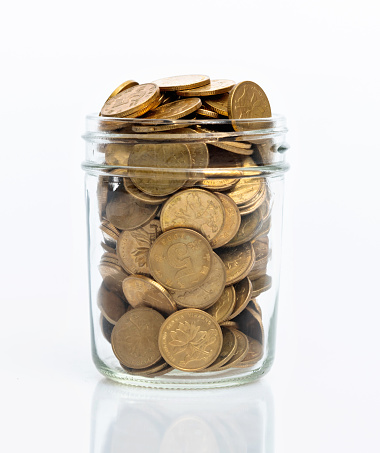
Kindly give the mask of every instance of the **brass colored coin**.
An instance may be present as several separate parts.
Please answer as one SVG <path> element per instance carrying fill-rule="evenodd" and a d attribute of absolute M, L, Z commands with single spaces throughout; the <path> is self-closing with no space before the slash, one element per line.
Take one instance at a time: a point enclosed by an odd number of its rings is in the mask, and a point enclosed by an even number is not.
<path fill-rule="evenodd" d="M 242 313 L 235 318 L 238 323 L 240 330 L 249 336 L 258 341 L 262 344 L 264 344 L 264 330 L 261 316 L 257 313 L 255 309 L 248 305 Z"/>
<path fill-rule="evenodd" d="M 102 256 L 100 261 L 102 262 L 100 263 L 112 263 L 118 265 L 120 264 L 117 255 L 115 254 L 115 250 L 112 251 L 114 252 L 105 252 Z"/>
<path fill-rule="evenodd" d="M 115 96 L 121 92 L 125 90 L 134 86 L 139 85 L 138 83 L 132 80 L 128 80 L 117 87 L 111 94 L 108 98 L 107 100 Z"/>
<path fill-rule="evenodd" d="M 205 179 L 198 182 L 197 185 L 202 188 L 215 191 L 224 191 L 229 189 L 233 187 L 239 180 L 234 178 L 229 178 L 217 179 L 211 178 L 209 179 Z"/>
<path fill-rule="evenodd" d="M 107 165 L 118 166 L 128 166 L 128 160 L 131 150 L 134 146 L 118 143 L 110 143 L 105 146 L 105 161 Z"/>
<path fill-rule="evenodd" d="M 267 97 L 264 91 L 256 83 L 249 81 L 244 81 L 234 86 L 230 92 L 227 106 L 229 119 L 241 119 L 262 118 L 271 117 L 271 108 Z M 232 124 L 235 130 L 239 131 L 244 130 L 250 130 L 255 127 L 255 123 L 239 123 L 233 122 Z"/>
<path fill-rule="evenodd" d="M 208 148 L 205 143 L 186 143 L 187 148 L 189 149 L 191 160 L 191 168 L 204 168 L 208 167 L 209 161 L 209 157 Z M 182 128 L 171 131 L 171 134 L 197 134 L 194 130 L 190 128 Z"/>
<path fill-rule="evenodd" d="M 165 320 L 161 314 L 150 308 L 143 307 L 136 308 L 124 314 L 115 325 L 112 334 L 111 339 L 113 351 L 118 360 L 125 366 L 130 368 L 139 369 L 150 367 L 160 360 L 161 356 L 158 345 L 158 337 L 160 329 Z"/>
<path fill-rule="evenodd" d="M 249 303 L 249 304 L 256 312 L 261 318 L 262 320 L 262 311 L 260 306 L 256 300 L 257 299 L 251 299 Z M 257 296 L 253 296 L 251 293 L 251 297 L 255 297 Z"/>
<path fill-rule="evenodd" d="M 158 205 L 166 201 L 169 198 L 166 196 L 155 196 L 147 194 L 139 190 L 132 182 L 129 178 L 123 178 L 124 189 L 138 201 L 147 204 L 154 205 Z"/>
<path fill-rule="evenodd" d="M 168 291 L 158 283 L 147 277 L 140 275 L 132 275 L 123 280 L 123 290 L 124 294 L 131 306 L 135 308 L 143 306 L 149 307 L 154 309 L 165 315 L 169 315 L 177 310 L 176 305 Z"/>
<path fill-rule="evenodd" d="M 255 252 L 256 262 L 260 262 L 262 260 L 267 260 L 269 256 L 269 246 L 268 241 L 261 241 L 259 237 L 258 240 L 257 238 L 253 243 L 253 247 Z M 264 237 L 267 238 L 267 236 Z"/>
<path fill-rule="evenodd" d="M 267 236 L 270 231 L 271 225 L 271 216 L 269 216 L 262 224 L 261 228 L 260 229 L 257 233 L 255 237 L 253 238 L 255 241 L 263 237 Z"/>
<path fill-rule="evenodd" d="M 243 178 L 238 181 L 238 183 L 226 194 L 233 199 L 238 206 L 243 205 L 249 202 L 263 190 L 262 187 L 264 183 L 262 178 Z"/>
<path fill-rule="evenodd" d="M 226 321 L 225 321 L 221 323 L 220 324 L 221 327 L 226 327 L 236 329 L 238 328 L 238 326 L 237 322 L 228 320 Z"/>
<path fill-rule="evenodd" d="M 260 210 L 262 220 L 264 220 L 264 216 L 265 214 L 267 219 L 267 210 L 268 208 L 265 202 L 266 200 L 266 194 L 267 190 L 266 188 L 266 184 L 262 184 L 259 191 L 255 193 L 255 194 L 251 200 L 239 206 L 240 215 L 244 216 L 252 213 L 256 210 Z"/>
<path fill-rule="evenodd" d="M 165 231 L 175 228 L 190 228 L 197 231 L 207 238 L 208 241 L 212 241 L 219 233 L 223 229 L 225 213 L 222 203 L 219 198 L 212 193 L 198 188 L 192 188 L 175 193 L 164 205 L 160 216 L 162 230 Z"/>
<path fill-rule="evenodd" d="M 197 88 L 182 90 L 177 91 L 177 95 L 184 96 L 182 97 L 187 97 L 202 96 L 203 97 L 223 94 L 231 90 L 235 84 L 235 82 L 231 80 L 221 79 L 217 79 L 215 80 L 211 80 L 210 83 L 201 87 Z"/>
<path fill-rule="evenodd" d="M 252 287 L 251 281 L 246 277 L 235 285 L 236 298 L 236 302 L 235 307 L 233 313 L 229 317 L 230 320 L 234 318 L 238 315 L 245 309 L 248 304 L 250 300 Z"/>
<path fill-rule="evenodd" d="M 248 275 L 248 278 L 252 281 L 256 280 L 266 275 L 267 269 L 267 261 L 262 261 L 260 265 L 255 262 L 254 266 L 253 266 Z"/>
<path fill-rule="evenodd" d="M 107 320 L 101 313 L 100 315 L 100 327 L 103 335 L 108 342 L 111 343 L 111 336 L 114 325 L 107 321 Z"/>
<path fill-rule="evenodd" d="M 192 289 L 171 291 L 171 294 L 176 303 L 182 307 L 193 308 L 206 309 L 219 300 L 224 291 L 226 276 L 225 266 L 219 257 L 213 252 L 210 272 L 204 282 L 200 285 Z"/>
<path fill-rule="evenodd" d="M 230 94 L 226 93 L 221 95 L 213 97 L 209 97 L 205 99 L 204 100 L 205 105 L 209 107 L 214 111 L 219 114 L 223 116 L 228 116 L 228 99 L 229 95 Z"/>
<path fill-rule="evenodd" d="M 144 118 L 151 119 L 172 119 L 172 120 L 184 117 L 199 109 L 202 104 L 200 98 L 193 98 L 189 99 L 183 99 L 162 105 L 151 111 Z"/>
<path fill-rule="evenodd" d="M 176 169 L 181 168 L 183 169 L 191 167 L 190 152 L 185 144 L 151 144 L 147 145 L 143 144 L 135 145 L 129 157 L 129 166 L 136 167 L 171 168 Z M 153 172 L 150 170 L 140 170 L 135 172 L 136 176 L 131 177 L 134 184 L 142 191 L 150 195 L 163 196 L 173 193 L 183 186 L 187 179 L 187 175 L 186 171 L 180 172 L 166 173 L 159 170 Z"/>
<path fill-rule="evenodd" d="M 203 108 L 203 105 L 202 107 L 198 109 L 196 113 L 201 116 L 209 118 L 218 118 L 219 116 L 217 113 L 211 110 L 206 109 L 208 108 Z"/>
<path fill-rule="evenodd" d="M 107 245 L 113 248 L 116 248 L 116 243 L 118 239 L 120 233 L 114 226 L 110 227 L 111 223 L 107 220 L 103 220 L 99 228 L 100 228 L 103 234 L 103 237 Z M 115 232 L 114 229 L 112 228 L 115 228 Z"/>
<path fill-rule="evenodd" d="M 212 144 L 217 147 L 237 154 L 246 155 L 251 155 L 253 151 L 251 148 L 244 148 L 237 146 L 235 146 L 235 142 L 213 142 Z"/>
<path fill-rule="evenodd" d="M 222 246 L 229 242 L 236 234 L 239 229 L 241 221 L 241 217 L 239 211 L 239 209 L 234 201 L 229 197 L 221 193 L 216 192 L 215 195 L 219 198 L 222 203 L 225 213 L 224 220 L 225 218 L 224 224 L 217 236 L 213 238 L 210 242 L 212 248 L 217 248 Z"/>
<path fill-rule="evenodd" d="M 173 76 L 156 80 L 154 83 L 159 86 L 160 90 L 164 92 L 169 91 L 177 91 L 183 89 L 190 89 L 200 87 L 209 84 L 210 80 L 209 76 L 201 75 L 184 75 L 180 76 Z"/>
<path fill-rule="evenodd" d="M 165 287 L 172 290 L 190 289 L 200 285 L 205 281 L 211 269 L 212 253 L 211 247 L 206 239 L 200 234 L 192 230 L 183 228 L 177 228 L 166 232 L 160 235 L 152 245 L 149 256 L 149 266 L 151 273 L 155 279 Z"/>
<path fill-rule="evenodd" d="M 135 132 L 142 133 L 148 133 L 159 132 L 170 131 L 178 129 L 182 129 L 185 125 L 181 123 L 182 124 L 175 124 L 153 125 L 133 125 L 131 129 Z"/>
<path fill-rule="evenodd" d="M 221 352 L 213 364 L 209 367 L 202 371 L 206 372 L 211 371 L 216 371 L 222 366 L 230 360 L 233 356 L 237 349 L 237 338 L 235 334 L 233 329 L 225 328 L 227 327 L 222 327 L 223 341 Z"/>
<path fill-rule="evenodd" d="M 99 217 L 101 221 L 105 215 L 105 210 L 107 202 L 109 189 L 108 182 L 108 177 L 104 176 L 99 176 L 98 180 L 97 191 Z"/>
<path fill-rule="evenodd" d="M 137 202 L 135 198 L 129 194 L 124 192 L 114 192 L 106 208 L 106 216 L 109 221 L 118 228 L 122 230 L 132 230 L 137 228 L 151 220 L 155 215 L 158 209 L 158 206 L 149 205 Z"/>
<path fill-rule="evenodd" d="M 264 275 L 264 276 L 252 281 L 252 288 L 251 297 L 258 297 L 261 293 L 266 291 L 270 289 L 272 285 L 272 277 L 268 275 Z"/>
<path fill-rule="evenodd" d="M 152 378 L 164 375 L 168 373 L 173 370 L 173 367 L 170 367 L 169 365 L 167 366 L 161 370 L 154 373 L 150 373 L 147 377 Z"/>
<path fill-rule="evenodd" d="M 129 274 L 141 274 L 150 275 L 150 272 L 148 264 L 148 256 L 151 247 L 156 238 L 162 233 L 160 223 L 157 219 L 153 219 L 142 226 L 133 230 L 123 231 L 120 235 L 117 244 L 117 255 L 121 265 Z"/>
<path fill-rule="evenodd" d="M 130 374 L 133 375 L 149 376 L 149 375 L 157 372 L 160 371 L 168 366 L 166 362 L 162 359 L 159 362 L 149 367 L 135 370 L 131 368 L 129 368 L 120 363 L 121 367 Z"/>
<path fill-rule="evenodd" d="M 264 353 L 264 349 L 262 344 L 256 340 L 250 337 L 246 337 L 248 338 L 249 345 L 248 352 L 243 361 L 238 364 L 237 367 L 239 368 L 243 368 L 250 367 L 254 365 L 262 358 Z"/>
<path fill-rule="evenodd" d="M 235 247 L 223 248 L 217 250 L 218 254 L 224 263 L 226 267 L 227 277 L 226 285 L 230 285 L 236 283 L 240 281 L 247 276 L 251 269 L 253 265 L 255 258 L 254 252 L 252 244 L 248 242 L 248 243 L 243 244 Z"/>
<path fill-rule="evenodd" d="M 219 368 L 219 370 L 223 370 L 232 368 L 243 361 L 245 357 L 248 353 L 249 348 L 249 344 L 247 336 L 239 330 L 235 329 L 234 333 L 237 339 L 237 348 L 235 352 L 232 357 L 226 364 Z"/>
<path fill-rule="evenodd" d="M 150 105 L 160 98 L 160 91 L 157 85 L 153 83 L 139 85 L 133 86 L 108 99 L 102 108 L 101 113 L 102 116 L 119 117 L 126 117 L 130 116 L 134 113 L 144 110 L 149 105 Z"/>
<path fill-rule="evenodd" d="M 201 310 L 188 308 L 176 312 L 168 317 L 160 329 L 159 338 L 159 348 L 164 359 L 168 364 L 177 369 L 184 371 L 197 371 L 206 368 L 212 364 L 219 355 L 222 348 L 223 338 L 221 329 L 213 317 Z"/>
<path fill-rule="evenodd" d="M 108 252 L 115 252 L 115 248 L 112 247 L 103 242 L 100 243 L 102 244 L 100 244 L 103 249 Z"/>
<path fill-rule="evenodd" d="M 159 106 L 160 104 L 160 98 L 154 98 L 153 101 L 148 104 L 143 108 L 135 112 L 131 113 L 128 116 L 127 114 L 127 118 L 136 118 L 141 117 L 151 110 L 153 110 Z M 133 126 L 131 128 L 133 131 Z"/>
<path fill-rule="evenodd" d="M 261 212 L 258 209 L 251 214 L 245 216 L 241 219 L 241 223 L 238 231 L 234 237 L 224 246 L 226 247 L 234 247 L 242 244 L 253 239 L 259 230 L 262 224 Z"/>
<path fill-rule="evenodd" d="M 218 300 L 211 307 L 207 309 L 207 313 L 214 317 L 219 324 L 229 319 L 230 315 L 234 310 L 236 299 L 235 290 L 233 286 L 227 286 Z"/>
<path fill-rule="evenodd" d="M 122 284 L 123 280 L 128 276 L 123 269 L 118 265 L 110 263 L 99 263 L 99 271 L 103 279 L 103 282 L 107 289 L 119 295 L 119 296 L 123 296 L 122 288 Z"/>

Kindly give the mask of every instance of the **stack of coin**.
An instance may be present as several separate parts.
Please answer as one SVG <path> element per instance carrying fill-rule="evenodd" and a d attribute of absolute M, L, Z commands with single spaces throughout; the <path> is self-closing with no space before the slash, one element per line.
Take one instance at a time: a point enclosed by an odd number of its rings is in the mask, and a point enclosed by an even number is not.
<path fill-rule="evenodd" d="M 97 192 L 103 252 L 99 268 L 103 281 L 98 294 L 101 329 L 126 373 L 152 378 L 169 372 L 174 369 L 186 372 L 215 372 L 232 368 L 253 367 L 264 355 L 264 332 L 261 308 L 256 299 L 271 286 L 271 278 L 266 272 L 271 253 L 268 235 L 271 225 L 272 199 L 268 181 L 263 177 L 240 178 L 234 167 L 254 167 L 269 159 L 261 154 L 256 144 L 249 141 L 236 141 L 233 134 L 229 141 L 197 142 L 138 143 L 134 144 L 114 143 L 104 145 L 105 164 L 115 167 L 117 176 L 99 176 Z M 116 118 L 145 118 L 141 123 L 135 122 L 127 126 L 116 120 L 108 128 L 123 127 L 115 132 L 153 134 L 164 131 L 175 138 L 177 134 L 211 133 L 216 131 L 199 125 L 184 128 L 183 124 L 150 122 L 145 119 L 171 120 L 193 118 L 201 119 L 225 117 L 230 119 L 231 130 L 250 130 L 253 123 L 242 123 L 234 120 L 271 117 L 271 110 L 266 95 L 258 85 L 252 82 L 236 83 L 230 80 L 213 80 L 203 75 L 172 77 L 141 85 L 133 81 L 125 82 L 110 95 L 101 111 L 101 116 Z M 232 173 L 225 178 L 195 180 L 188 169 L 229 167 Z"/>

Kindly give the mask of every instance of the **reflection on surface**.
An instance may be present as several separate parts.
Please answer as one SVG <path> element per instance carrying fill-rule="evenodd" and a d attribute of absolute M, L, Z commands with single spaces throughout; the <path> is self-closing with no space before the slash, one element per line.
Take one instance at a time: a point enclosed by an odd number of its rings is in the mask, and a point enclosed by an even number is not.
<path fill-rule="evenodd" d="M 120 453 L 124 452 L 143 453 L 207 453 L 273 453 L 273 399 L 270 387 L 265 381 L 235 388 L 208 390 L 161 390 L 125 387 L 103 379 L 97 386 L 94 393 L 92 412 L 91 453 Z"/>

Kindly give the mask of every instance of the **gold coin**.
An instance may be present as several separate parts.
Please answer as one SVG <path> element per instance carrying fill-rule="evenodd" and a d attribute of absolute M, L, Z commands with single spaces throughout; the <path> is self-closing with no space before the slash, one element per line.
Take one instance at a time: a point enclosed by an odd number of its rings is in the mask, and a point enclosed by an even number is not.
<path fill-rule="evenodd" d="M 267 269 L 267 261 L 263 261 L 259 264 L 255 263 L 248 275 L 248 278 L 252 281 L 256 280 L 266 275 Z"/>
<path fill-rule="evenodd" d="M 267 219 L 267 206 L 265 202 L 266 200 L 266 185 L 264 182 L 261 186 L 258 192 L 256 192 L 252 199 L 245 203 L 239 206 L 240 215 L 244 216 L 252 213 L 256 210 L 260 210 L 262 220 L 264 220 L 264 214 Z"/>
<path fill-rule="evenodd" d="M 262 238 L 257 238 L 253 243 L 253 247 L 255 252 L 256 262 L 260 262 L 262 260 L 267 260 L 269 256 L 269 244 L 267 240 L 261 241 L 260 239 Z M 267 235 L 264 238 L 268 239 Z"/>
<path fill-rule="evenodd" d="M 211 247 L 206 239 L 200 234 L 192 230 L 183 228 L 177 228 L 166 232 L 160 235 L 153 244 L 150 250 L 149 259 L 149 266 L 151 273 L 155 279 L 165 287 L 172 290 L 190 289 L 200 285 L 205 281 L 211 269 L 212 251 Z"/>
<path fill-rule="evenodd" d="M 168 364 L 177 369 L 184 371 L 196 371 L 206 368 L 214 362 L 219 355 L 222 347 L 223 338 L 221 329 L 213 317 L 201 310 L 188 308 L 176 312 L 168 317 L 160 329 L 159 338 L 159 348 L 164 359 Z"/>
<path fill-rule="evenodd" d="M 117 87 L 111 94 L 108 98 L 107 100 L 115 96 L 121 92 L 125 90 L 134 86 L 139 85 L 138 83 L 132 80 L 128 80 Z"/>
<path fill-rule="evenodd" d="M 165 315 L 169 315 L 177 310 L 176 304 L 167 290 L 158 283 L 147 277 L 140 275 L 132 275 L 123 280 L 123 291 L 125 296 L 132 307 L 146 306 L 154 309 Z"/>
<path fill-rule="evenodd" d="M 162 230 L 165 231 L 175 228 L 190 228 L 197 231 L 207 238 L 208 241 L 212 241 L 219 233 L 223 227 L 225 215 L 223 205 L 219 198 L 212 193 L 198 188 L 193 188 L 178 192 L 169 198 L 169 199 L 163 206 L 160 218 Z"/>
<path fill-rule="evenodd" d="M 158 345 L 158 337 L 160 329 L 165 320 L 161 314 L 150 308 L 143 307 L 136 308 L 124 314 L 116 324 L 113 330 L 111 338 L 113 352 L 117 358 L 124 366 L 136 369 L 142 369 L 152 366 L 160 360 L 161 356 Z"/>
<path fill-rule="evenodd" d="M 108 99 L 102 108 L 101 113 L 102 116 L 115 117 L 126 117 L 131 115 L 136 112 L 142 111 L 146 106 L 150 105 L 160 97 L 160 91 L 157 85 L 153 83 L 133 86 Z"/>
<path fill-rule="evenodd" d="M 147 145 L 143 144 L 135 145 L 129 157 L 129 165 L 133 167 L 139 167 L 170 168 L 176 169 L 181 168 L 185 169 L 191 167 L 190 152 L 185 144 L 151 144 Z M 142 170 L 134 171 L 135 176 L 131 176 L 131 180 L 140 190 L 150 195 L 162 196 L 170 194 L 176 191 L 183 186 L 187 179 L 187 175 L 186 171 L 180 172 L 176 171 L 170 172 L 166 172 L 158 170 L 153 171 L 150 169 L 146 171 Z"/>
<path fill-rule="evenodd" d="M 262 187 L 264 183 L 262 178 L 243 178 L 238 181 L 238 183 L 226 194 L 233 199 L 238 206 L 243 205 L 249 202 L 263 190 Z"/>
<path fill-rule="evenodd" d="M 236 299 L 235 290 L 233 286 L 227 286 L 220 297 L 211 307 L 207 309 L 207 313 L 214 317 L 219 324 L 229 319 L 230 315 L 234 310 Z"/>
<path fill-rule="evenodd" d="M 219 248 L 227 243 L 235 236 L 239 229 L 241 221 L 241 215 L 240 217 L 239 209 L 234 201 L 229 197 L 223 194 L 216 192 L 215 194 L 220 200 L 223 206 L 225 213 L 224 220 L 225 218 L 224 224 L 222 228 L 218 234 L 210 242 L 212 248 Z"/>
<path fill-rule="evenodd" d="M 111 343 L 111 336 L 114 325 L 107 321 L 107 320 L 101 313 L 100 318 L 100 327 L 103 335 L 106 340 L 110 343 Z"/>
<path fill-rule="evenodd" d="M 132 182 L 129 178 L 123 178 L 124 189 L 138 201 L 146 204 L 157 205 L 158 205 L 166 201 L 169 198 L 166 196 L 155 196 L 147 194 L 139 190 Z"/>
<path fill-rule="evenodd" d="M 123 280 L 128 276 L 123 269 L 118 265 L 111 263 L 99 263 L 99 271 L 103 279 L 103 282 L 107 289 L 119 295 L 119 296 L 123 296 L 122 288 L 122 284 Z"/>
<path fill-rule="evenodd" d="M 256 340 L 250 337 L 247 337 L 248 339 L 249 346 L 247 354 L 242 362 L 241 362 L 237 365 L 235 365 L 239 368 L 243 368 L 250 367 L 254 365 L 262 358 L 264 353 L 264 349 L 262 344 Z"/>
<path fill-rule="evenodd" d="M 165 92 L 168 91 L 175 91 L 183 89 L 188 89 L 200 87 L 209 84 L 210 80 L 209 76 L 203 75 L 184 75 L 180 76 L 173 76 L 156 80 L 154 84 L 158 85 L 161 91 Z"/>
<path fill-rule="evenodd" d="M 121 265 L 129 274 L 143 274 L 150 275 L 150 272 L 148 264 L 148 257 L 151 245 L 161 233 L 161 229 L 160 222 L 154 218 L 142 226 L 133 230 L 123 231 L 120 235 L 117 244 L 117 255 Z"/>
<path fill-rule="evenodd" d="M 230 285 L 236 283 L 240 281 L 247 276 L 251 269 L 253 265 L 255 258 L 254 252 L 252 244 L 249 242 L 235 247 L 223 248 L 217 250 L 217 253 L 224 263 L 226 267 L 226 271 L 227 275 L 226 285 Z"/>
<path fill-rule="evenodd" d="M 215 191 L 224 191 L 229 189 L 233 187 L 239 180 L 235 178 L 229 178 L 217 179 L 211 178 L 209 179 L 205 179 L 198 182 L 197 185 L 202 188 Z"/>
<path fill-rule="evenodd" d="M 221 323 L 220 324 L 221 327 L 226 327 L 236 329 L 238 328 L 238 326 L 237 322 L 229 320 L 228 320 L 226 321 L 225 321 Z"/>
<path fill-rule="evenodd" d="M 115 249 L 112 247 L 103 242 L 100 243 L 102 244 L 100 244 L 103 249 L 108 252 L 115 252 Z"/>
<path fill-rule="evenodd" d="M 236 298 L 236 302 L 234 310 L 229 317 L 229 321 L 234 318 L 238 315 L 245 309 L 248 304 L 250 300 L 252 287 L 251 281 L 246 277 L 235 285 Z"/>
<path fill-rule="evenodd" d="M 227 150 L 227 151 L 242 155 L 251 155 L 254 151 L 250 148 L 244 148 L 236 146 L 235 147 L 235 142 L 212 142 L 213 145 L 219 148 Z"/>
<path fill-rule="evenodd" d="M 226 93 L 221 95 L 204 99 L 204 101 L 205 105 L 209 107 L 214 111 L 220 115 L 228 117 L 228 99 L 229 95 L 230 94 Z"/>
<path fill-rule="evenodd" d="M 129 194 L 124 192 L 113 192 L 111 199 L 108 203 L 106 209 L 106 216 L 109 221 L 118 228 L 122 230 L 132 230 L 137 228 L 154 218 L 159 206 L 148 205 L 137 202 L 135 198 Z"/>
<path fill-rule="evenodd" d="M 267 97 L 264 91 L 256 83 L 249 81 L 244 81 L 234 86 L 230 92 L 227 106 L 229 119 L 241 119 L 262 118 L 271 117 L 271 108 Z M 236 131 L 256 129 L 255 123 L 245 122 L 232 122 L 233 127 Z"/>
<path fill-rule="evenodd" d="M 147 377 L 152 378 L 159 376 L 165 375 L 166 374 L 173 370 L 173 367 L 171 367 L 168 365 L 160 371 L 154 373 L 150 373 Z"/>
<path fill-rule="evenodd" d="M 133 131 L 139 133 L 148 133 L 159 132 L 170 131 L 178 129 L 181 129 L 186 125 L 182 123 L 180 124 L 175 124 L 153 125 L 147 125 L 144 121 L 144 125 L 133 125 L 132 128 Z"/>
<path fill-rule="evenodd" d="M 270 289 L 272 285 L 272 277 L 268 275 L 263 275 L 263 276 L 257 279 L 252 281 L 252 288 L 251 297 L 258 297 L 261 293 L 266 291 Z"/>
<path fill-rule="evenodd" d="M 249 303 L 249 304 L 256 312 L 260 317 L 262 320 L 262 311 L 260 306 L 256 300 L 257 299 L 251 299 Z M 251 297 L 255 297 L 257 296 L 253 296 L 251 293 Z"/>
<path fill-rule="evenodd" d="M 207 109 L 202 106 L 202 107 L 198 109 L 196 113 L 201 116 L 203 117 L 212 118 L 218 118 L 219 116 L 216 112 Z"/>
<path fill-rule="evenodd" d="M 232 358 L 237 349 L 237 338 L 235 334 L 233 329 L 225 328 L 227 327 L 222 327 L 223 342 L 221 351 L 219 355 L 213 364 L 209 367 L 203 371 L 207 372 L 212 371 L 218 371 L 219 367 L 223 366 L 226 363 Z"/>
<path fill-rule="evenodd" d="M 154 98 L 153 101 L 146 105 L 141 109 L 135 112 L 131 113 L 126 116 L 126 118 L 136 118 L 140 117 L 144 115 L 151 110 L 153 110 L 157 108 L 160 104 L 160 98 Z M 132 125 L 131 130 L 133 130 L 133 126 Z"/>
<path fill-rule="evenodd" d="M 270 231 L 271 225 L 271 216 L 270 216 L 262 223 L 261 227 L 253 239 L 255 241 L 263 237 L 266 237 Z"/>
<path fill-rule="evenodd" d="M 106 252 L 102 255 L 101 260 L 101 262 L 108 262 L 113 263 L 118 265 L 120 264 L 117 255 L 115 254 L 115 250 L 111 251 L 113 252 Z"/>
<path fill-rule="evenodd" d="M 130 374 L 133 375 L 148 376 L 153 373 L 160 371 L 168 366 L 166 362 L 162 359 L 159 362 L 149 367 L 135 370 L 131 368 L 129 368 L 124 365 L 120 363 L 121 367 Z"/>
<path fill-rule="evenodd" d="M 110 222 L 107 220 L 103 220 L 100 226 L 99 227 L 103 233 L 103 237 L 107 245 L 113 248 L 116 248 L 116 244 L 120 233 L 117 229 L 116 233 L 111 227 L 110 229 Z"/>
<path fill-rule="evenodd" d="M 119 143 L 110 143 L 105 146 L 105 161 L 107 165 L 116 166 L 128 166 L 128 159 L 133 146 Z"/>
<path fill-rule="evenodd" d="M 224 290 L 226 278 L 226 273 L 224 264 L 217 255 L 213 252 L 210 271 L 204 282 L 200 285 L 192 289 L 171 291 L 171 294 L 176 303 L 182 307 L 205 309 L 209 307 L 217 301 L 221 296 Z"/>
<path fill-rule="evenodd" d="M 208 167 L 209 161 L 209 157 L 208 148 L 205 143 L 186 143 L 187 148 L 189 149 L 191 160 L 191 168 L 204 168 Z M 177 129 L 170 132 L 172 134 L 197 134 L 194 130 L 190 128 L 180 128 L 182 129 Z"/>
<path fill-rule="evenodd" d="M 238 323 L 240 330 L 252 338 L 258 341 L 262 344 L 264 344 L 264 330 L 262 320 L 260 316 L 249 304 L 242 313 L 235 318 Z"/>
<path fill-rule="evenodd" d="M 237 341 L 237 347 L 235 352 L 230 360 L 225 364 L 218 369 L 223 370 L 235 367 L 238 364 L 243 361 L 248 352 L 249 344 L 247 336 L 239 330 L 235 329 L 233 331 L 236 337 Z"/>
<path fill-rule="evenodd" d="M 235 82 L 231 80 L 221 79 L 217 79 L 215 80 L 211 80 L 210 83 L 201 87 L 192 89 L 182 90 L 177 91 L 177 95 L 185 97 L 203 96 L 203 97 L 223 94 L 231 90 L 235 84 Z"/>
<path fill-rule="evenodd" d="M 262 224 L 262 220 L 261 213 L 258 209 L 251 214 L 245 216 L 241 219 L 241 223 L 238 231 L 234 237 L 224 246 L 226 247 L 234 247 L 242 244 L 253 239 L 259 230 Z"/>
<path fill-rule="evenodd" d="M 108 196 L 109 187 L 108 184 L 108 177 L 104 176 L 99 176 L 98 179 L 97 192 L 98 206 L 99 216 L 100 220 L 102 220 L 105 214 L 105 210 L 107 202 Z"/>
<path fill-rule="evenodd" d="M 151 119 L 172 119 L 172 120 L 184 117 L 199 109 L 202 104 L 200 98 L 193 98 L 189 99 L 183 99 L 162 105 L 151 111 L 144 118 Z"/>

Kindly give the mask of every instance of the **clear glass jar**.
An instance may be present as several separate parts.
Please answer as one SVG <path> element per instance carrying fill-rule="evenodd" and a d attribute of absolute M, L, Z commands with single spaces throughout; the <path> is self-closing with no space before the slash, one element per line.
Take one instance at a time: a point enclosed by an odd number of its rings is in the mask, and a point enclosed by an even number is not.
<path fill-rule="evenodd" d="M 86 159 L 82 166 L 86 173 L 86 195 L 93 360 L 99 371 L 114 380 L 132 385 L 162 388 L 202 388 L 232 386 L 256 380 L 269 371 L 274 358 L 280 266 L 283 193 L 283 177 L 288 167 L 285 161 L 286 141 L 286 126 L 284 117 L 243 120 L 158 120 L 105 118 L 90 114 L 87 118 L 86 145 Z"/>

